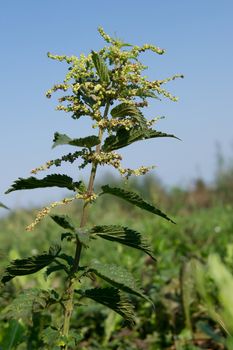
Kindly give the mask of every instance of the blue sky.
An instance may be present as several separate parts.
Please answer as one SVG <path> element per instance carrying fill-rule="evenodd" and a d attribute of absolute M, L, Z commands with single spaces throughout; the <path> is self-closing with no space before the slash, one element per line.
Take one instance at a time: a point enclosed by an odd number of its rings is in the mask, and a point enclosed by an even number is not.
<path fill-rule="evenodd" d="M 159 122 L 159 130 L 174 133 L 184 141 L 162 139 L 152 140 L 146 143 L 139 142 L 123 152 L 125 156 L 125 164 L 132 167 L 155 164 L 157 168 L 154 172 L 168 185 L 187 185 L 198 175 L 210 182 L 213 178 L 216 162 L 216 144 L 220 143 L 223 153 L 228 157 L 232 156 L 233 134 L 232 110 L 233 52 L 232 38 L 233 34 L 233 2 L 229 0 L 216 1 L 210 0 L 163 0 L 125 1 L 119 0 L 114 2 L 103 0 L 94 1 L 28 0 L 1 2 L 0 13 L 1 53 L 1 102 L 0 107 L 1 129 L 0 147 L 1 151 L 0 200 L 10 206 L 34 205 L 62 195 L 62 190 L 21 191 L 4 196 L 4 192 L 17 177 L 29 177 L 31 169 L 63 153 L 63 149 L 50 150 L 54 131 L 70 134 L 73 138 L 82 135 L 87 135 L 89 131 L 84 119 L 75 122 L 65 114 L 53 111 L 57 99 L 47 100 L 44 92 L 55 83 L 62 80 L 66 71 L 66 65 L 47 59 L 47 51 L 58 54 L 74 54 L 87 53 L 92 49 L 97 50 L 104 44 L 96 29 L 100 25 L 111 35 L 116 35 L 128 42 L 135 44 L 152 43 L 166 49 L 166 54 L 162 56 L 150 55 L 144 56 L 144 62 L 150 66 L 149 75 L 152 79 L 160 79 L 178 73 L 184 73 L 185 79 L 170 83 L 167 88 L 180 97 L 179 102 L 173 103 L 167 100 L 152 103 L 148 116 L 166 115 L 166 119 Z M 77 175 L 76 171 L 64 168 L 72 175 Z M 84 172 L 83 179 L 88 174 Z"/>

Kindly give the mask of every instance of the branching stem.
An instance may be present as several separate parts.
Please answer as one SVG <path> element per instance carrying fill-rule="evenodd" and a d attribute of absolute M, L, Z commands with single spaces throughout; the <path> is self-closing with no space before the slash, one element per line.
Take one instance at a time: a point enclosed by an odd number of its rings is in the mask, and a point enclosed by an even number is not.
<path fill-rule="evenodd" d="M 76 280 L 74 275 L 78 271 L 82 248 L 82 244 L 80 242 L 77 237 L 76 242 L 76 247 L 74 260 L 72 269 L 69 276 L 67 286 L 65 293 L 64 308 L 65 309 L 64 314 L 64 318 L 63 329 L 62 333 L 64 337 L 68 337 L 70 325 L 70 321 L 73 310 L 73 301 L 75 285 Z M 91 171 L 87 191 L 87 195 L 91 196 L 93 192 L 95 176 L 96 176 L 97 167 L 97 163 L 92 163 L 92 167 Z M 81 217 L 80 228 L 85 227 L 87 222 L 88 210 L 90 203 L 88 202 L 84 203 Z M 96 153 L 100 153 L 103 134 L 103 129 L 100 127 L 98 136 L 101 142 L 96 146 Z M 106 105 L 104 113 L 103 118 L 107 119 L 110 104 L 106 102 Z M 61 348 L 67 350 L 67 346 Z"/>

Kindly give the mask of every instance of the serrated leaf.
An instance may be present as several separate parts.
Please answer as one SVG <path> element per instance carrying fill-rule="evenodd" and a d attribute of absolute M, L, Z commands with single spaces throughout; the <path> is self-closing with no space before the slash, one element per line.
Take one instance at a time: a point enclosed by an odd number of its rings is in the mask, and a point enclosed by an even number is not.
<path fill-rule="evenodd" d="M 72 178 L 66 175 L 58 174 L 50 174 L 52 175 L 48 175 L 42 179 L 38 179 L 34 177 L 24 178 L 20 178 L 14 182 L 10 188 L 5 192 L 6 194 L 17 190 L 24 190 L 40 188 L 52 187 L 56 187 L 67 188 L 67 189 L 75 191 L 78 187 L 80 183 L 81 182 L 73 182 Z"/>
<path fill-rule="evenodd" d="M 79 239 L 77 240 L 86 247 L 87 247 L 90 240 L 90 233 L 88 229 L 82 228 L 76 228 L 74 232 L 73 230 L 73 233 L 67 232 L 62 233 L 61 238 L 61 240 L 67 239 L 67 241 L 71 241 Z"/>
<path fill-rule="evenodd" d="M 123 268 L 119 266 L 112 264 L 102 264 L 98 261 L 97 260 L 93 260 L 88 267 L 87 271 L 92 272 L 96 275 L 103 279 L 114 286 L 116 288 L 128 293 L 133 294 L 148 300 L 148 299 L 141 289 L 139 287 L 133 276 L 130 272 Z"/>
<path fill-rule="evenodd" d="M 75 234 L 74 234 L 70 232 L 65 232 L 61 234 L 61 240 L 62 242 L 65 238 L 67 241 L 70 241 L 74 239 L 75 238 Z"/>
<path fill-rule="evenodd" d="M 82 228 L 77 228 L 75 232 L 78 239 L 80 243 L 84 245 L 86 247 L 87 247 L 90 240 L 90 234 L 88 229 Z"/>
<path fill-rule="evenodd" d="M 23 291 L 23 293 L 18 294 L 16 298 L 4 309 L 2 310 L 1 314 L 1 318 L 16 319 L 26 319 L 30 318 L 33 310 L 33 306 L 35 305 L 35 302 L 43 304 L 43 300 L 41 298 L 41 290 L 37 288 L 31 288 L 33 289 L 28 289 Z"/>
<path fill-rule="evenodd" d="M 57 132 L 55 132 L 54 135 L 53 143 L 52 148 L 54 148 L 59 145 L 62 145 L 69 144 L 70 140 L 71 141 L 73 140 L 68 136 L 65 134 L 61 134 Z"/>
<path fill-rule="evenodd" d="M 109 72 L 108 73 L 108 68 L 103 59 L 99 54 L 93 51 L 92 52 L 92 60 L 94 65 L 96 69 L 96 71 L 99 77 L 101 82 L 108 84 L 110 83 Z"/>
<path fill-rule="evenodd" d="M 35 273 L 36 272 L 51 264 L 55 259 L 58 255 L 61 249 L 59 246 L 55 246 L 52 248 L 50 248 L 49 252 L 40 255 L 36 255 L 28 258 L 22 259 L 13 260 L 10 264 L 6 269 L 4 275 L 1 280 L 3 284 L 4 283 L 5 283 L 17 276 L 22 276 Z"/>
<path fill-rule="evenodd" d="M 109 287 L 105 288 L 97 288 L 82 290 L 76 290 L 75 292 L 79 294 L 83 297 L 89 298 L 113 310 L 122 316 L 128 323 L 133 324 L 134 324 L 134 316 L 133 309 L 132 305 L 128 302 L 127 298 L 117 289 L 112 287 Z"/>
<path fill-rule="evenodd" d="M 142 199 L 139 195 L 134 192 L 123 190 L 125 189 L 115 187 L 111 187 L 107 185 L 101 187 L 103 192 L 102 194 L 110 194 L 118 197 L 123 199 L 128 202 L 138 207 L 154 214 L 160 216 L 173 223 L 174 223 L 167 215 L 157 208 Z"/>
<path fill-rule="evenodd" d="M 68 229 L 70 229 L 72 231 L 76 230 L 75 229 L 74 225 L 71 219 L 68 215 L 60 215 L 56 214 L 54 215 L 50 215 L 51 219 L 56 223 L 63 228 Z"/>
<path fill-rule="evenodd" d="M 56 146 L 63 145 L 70 145 L 78 147 L 83 147 L 90 148 L 95 146 L 99 144 L 101 142 L 100 141 L 98 137 L 99 136 L 93 135 L 82 138 L 74 139 L 72 139 L 65 134 L 61 134 L 57 132 L 54 135 L 53 145 L 52 148 L 55 148 Z"/>
<path fill-rule="evenodd" d="M 74 346 L 83 339 L 83 336 L 81 334 L 77 334 L 77 331 L 70 330 L 69 332 L 68 341 L 69 339 L 69 344 L 68 344 L 69 346 Z M 72 344 L 72 340 L 76 343 L 73 345 Z"/>
<path fill-rule="evenodd" d="M 57 244 L 52 245 L 49 249 L 49 254 L 52 256 L 57 257 L 61 250 L 61 247 Z"/>
<path fill-rule="evenodd" d="M 81 194 L 82 192 L 82 194 L 86 192 L 87 190 L 85 183 L 83 181 L 79 181 L 78 189 Z"/>
<path fill-rule="evenodd" d="M 60 332 L 56 329 L 50 327 L 46 327 L 41 333 L 41 337 L 44 343 L 47 345 L 51 346 L 58 345 L 59 341 L 59 340 L 61 336 Z M 59 346 L 58 349 L 60 348 Z"/>
<path fill-rule="evenodd" d="M 136 106 L 126 103 L 122 103 L 116 106 L 111 110 L 111 114 L 113 118 L 123 118 L 127 116 L 129 116 L 136 120 L 139 124 L 142 129 L 146 129 L 147 127 L 147 123 L 146 125 L 147 120 L 146 119 L 141 112 Z"/>
<path fill-rule="evenodd" d="M 62 348 L 66 345 L 70 347 L 68 348 L 73 348 L 82 338 L 82 336 L 73 331 L 69 331 L 69 335 L 67 336 L 62 335 L 60 331 L 55 328 L 50 327 L 46 327 L 42 332 L 41 335 L 42 339 L 45 344 L 50 346 L 49 349 L 54 350 L 58 350 Z"/>
<path fill-rule="evenodd" d="M 145 135 L 145 139 L 155 138 L 166 137 L 174 138 L 180 141 L 181 141 L 181 139 L 172 134 L 169 134 L 155 130 L 151 129 L 149 129 L 146 136 Z"/>
<path fill-rule="evenodd" d="M 72 266 L 74 261 L 73 257 L 67 254 L 63 253 L 61 254 L 59 254 L 58 257 L 59 258 L 67 262 L 69 266 Z"/>
<path fill-rule="evenodd" d="M 154 130 L 150 129 L 134 128 L 127 130 L 122 127 L 117 131 L 116 135 L 111 135 L 105 139 L 105 141 L 102 147 L 102 150 L 106 152 L 112 151 L 121 148 L 125 147 L 137 141 L 149 139 L 154 138 L 164 137 L 168 137 L 175 138 L 179 140 L 175 135 L 169 134 Z"/>
<path fill-rule="evenodd" d="M 56 265 L 50 266 L 46 269 L 45 273 L 45 277 L 49 277 L 50 274 L 54 272 L 60 271 L 62 270 L 67 271 L 67 269 L 65 265 L 61 264 L 60 265 Z"/>
<path fill-rule="evenodd" d="M 40 289 L 34 288 L 32 289 L 26 290 L 25 289 L 23 293 L 18 294 L 14 300 L 2 311 L 1 318 L 3 317 L 10 318 L 8 319 L 13 318 L 17 319 L 22 318 L 22 319 L 30 317 L 32 311 L 32 307 L 35 300 L 39 295 L 40 293 Z"/>
<path fill-rule="evenodd" d="M 145 240 L 140 233 L 134 230 L 130 229 L 129 228 L 117 225 L 105 225 L 101 226 L 95 226 L 91 229 L 90 233 L 98 236 L 106 240 L 110 241 L 114 241 L 122 244 L 142 251 L 149 255 L 153 260 L 156 260 L 149 246 Z"/>
<path fill-rule="evenodd" d="M 92 94 L 88 93 L 88 91 L 87 91 L 82 88 L 81 89 L 80 87 L 79 92 L 83 100 L 88 106 L 93 107 L 93 106 L 96 102 L 96 96 Z"/>
<path fill-rule="evenodd" d="M 10 209 L 2 203 L 1 201 L 0 203 L 0 207 L 8 210 Z"/>
<path fill-rule="evenodd" d="M 114 107 L 110 112 L 113 118 L 120 118 L 128 116 L 133 116 L 138 114 L 140 115 L 141 113 L 139 109 L 135 106 L 131 104 L 127 103 L 124 102 Z"/>
<path fill-rule="evenodd" d="M 129 84 L 127 87 L 126 91 L 129 90 L 134 90 L 134 95 L 143 98 L 141 99 L 149 98 L 153 98 L 157 99 L 161 101 L 161 100 L 154 92 L 150 90 L 146 90 L 142 88 L 137 84 Z M 126 96 L 128 95 L 127 93 Z"/>

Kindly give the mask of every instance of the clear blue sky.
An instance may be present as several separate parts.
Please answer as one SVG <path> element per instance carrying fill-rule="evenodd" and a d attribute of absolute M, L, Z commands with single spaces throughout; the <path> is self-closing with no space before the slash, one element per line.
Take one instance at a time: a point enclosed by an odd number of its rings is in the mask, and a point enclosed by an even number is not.
<path fill-rule="evenodd" d="M 153 164 L 157 165 L 156 173 L 167 185 L 188 184 L 194 177 L 201 176 L 208 181 L 212 179 L 215 168 L 216 142 L 220 143 L 225 154 L 230 157 L 232 151 L 233 133 L 232 111 L 233 103 L 232 93 L 233 71 L 233 47 L 232 43 L 233 31 L 233 0 L 227 0 L 175 0 L 114 1 L 100 0 L 96 1 L 28 0 L 1 1 L 0 15 L 1 57 L 1 102 L 0 107 L 1 129 L 0 147 L 1 151 L 0 200 L 10 206 L 18 205 L 35 204 L 50 198 L 56 198 L 56 190 L 24 191 L 3 196 L 3 193 L 17 177 L 29 177 L 31 169 L 62 153 L 63 149 L 50 150 L 54 131 L 66 133 L 72 136 L 87 135 L 88 131 L 83 122 L 75 122 L 65 114 L 54 111 L 55 99 L 47 100 L 44 95 L 45 91 L 55 83 L 62 80 L 65 72 L 65 66 L 47 58 L 46 53 L 50 51 L 59 54 L 78 54 L 99 48 L 104 44 L 96 29 L 100 25 L 111 35 L 115 34 L 126 41 L 134 44 L 153 43 L 168 50 L 164 56 L 145 56 L 145 61 L 150 67 L 150 77 L 160 79 L 176 73 L 184 73 L 185 79 L 171 83 L 167 87 L 181 98 L 177 104 L 165 100 L 151 104 L 150 116 L 165 115 L 166 119 L 160 122 L 159 127 L 162 131 L 173 132 L 184 141 L 163 139 L 151 140 L 147 144 L 139 143 L 124 152 L 127 164 L 133 167 Z"/>

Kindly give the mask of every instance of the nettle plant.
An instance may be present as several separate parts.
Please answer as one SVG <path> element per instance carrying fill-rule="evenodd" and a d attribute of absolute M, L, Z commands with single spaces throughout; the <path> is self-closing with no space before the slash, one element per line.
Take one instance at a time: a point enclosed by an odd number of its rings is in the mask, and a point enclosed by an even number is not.
<path fill-rule="evenodd" d="M 62 246 L 54 245 L 47 252 L 27 258 L 12 261 L 5 271 L 2 282 L 6 283 L 16 277 L 35 273 L 47 267 L 46 274 L 49 275 L 59 270 L 63 270 L 66 277 L 66 283 L 62 294 L 58 295 L 55 290 L 34 295 L 34 304 L 37 298 L 48 298 L 44 304 L 46 308 L 57 303 L 61 305 L 64 312 L 61 325 L 49 325 L 44 331 L 42 335 L 45 344 L 51 345 L 51 339 L 54 339 L 53 349 L 66 349 L 74 347 L 79 338 L 70 328 L 70 322 L 74 306 L 86 297 L 113 310 L 119 314 L 129 323 L 134 323 L 133 307 L 127 299 L 125 292 L 141 297 L 147 298 L 129 271 L 115 265 L 109 265 L 93 260 L 86 266 L 80 265 L 80 258 L 88 247 L 91 240 L 100 239 L 110 241 L 114 244 L 119 243 L 140 250 L 154 259 L 152 251 L 142 234 L 130 228 L 119 225 L 101 225 L 100 221 L 97 226 L 91 227 L 87 226 L 88 212 L 94 202 L 98 201 L 98 197 L 108 194 L 118 197 L 138 207 L 172 222 L 167 215 L 153 205 L 147 202 L 137 194 L 122 188 L 112 187 L 107 184 L 103 185 L 100 193 L 95 193 L 94 184 L 98 166 L 112 166 L 124 177 L 128 179 L 131 175 L 145 175 L 152 167 L 142 166 L 135 170 L 128 168 L 123 168 L 121 164 L 122 157 L 117 151 L 137 141 L 163 137 L 176 137 L 173 135 L 164 133 L 151 128 L 160 118 L 146 119 L 141 110 L 148 106 L 148 99 L 165 97 L 173 101 L 178 100 L 162 87 L 165 83 L 183 76 L 178 75 L 162 80 L 149 81 L 142 73 L 147 67 L 138 60 L 141 52 L 150 51 L 160 55 L 165 51 L 153 45 L 134 46 L 125 43 L 118 39 L 112 38 L 99 27 L 98 31 L 107 44 L 98 52 L 93 51 L 86 56 L 82 53 L 80 57 L 72 56 L 63 56 L 48 54 L 49 58 L 60 61 L 65 61 L 69 65 L 68 72 L 63 82 L 55 85 L 46 94 L 49 99 L 55 91 L 65 92 L 65 96 L 59 97 L 59 104 L 55 109 L 69 113 L 74 120 L 78 120 L 82 117 L 91 118 L 94 130 L 98 130 L 98 134 L 80 138 L 71 138 L 65 134 L 54 133 L 53 147 L 64 145 L 69 145 L 76 149 L 73 153 L 66 154 L 57 159 L 49 161 L 44 165 L 32 170 L 33 175 L 52 166 L 59 167 L 65 162 L 73 163 L 77 161 L 81 161 L 77 167 L 80 171 L 89 165 L 91 166 L 90 177 L 86 184 L 78 179 L 77 181 L 64 174 L 51 174 L 39 179 L 33 176 L 16 180 L 7 193 L 18 190 L 52 187 L 66 188 L 71 191 L 73 195 L 60 201 L 55 202 L 39 211 L 34 221 L 26 229 L 30 232 L 47 214 L 62 228 L 61 241 L 67 240 L 75 247 L 73 256 L 67 254 Z M 69 216 L 52 213 L 55 207 L 69 204 L 76 200 L 83 201 L 83 206 L 79 227 L 76 227 Z M 106 287 L 84 288 L 82 283 L 86 279 L 91 278 L 95 275 L 110 285 Z"/>

